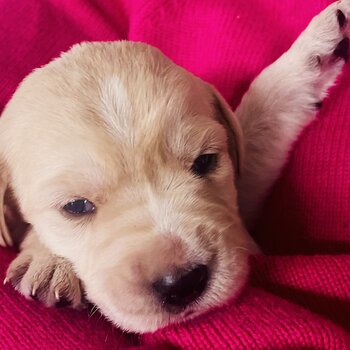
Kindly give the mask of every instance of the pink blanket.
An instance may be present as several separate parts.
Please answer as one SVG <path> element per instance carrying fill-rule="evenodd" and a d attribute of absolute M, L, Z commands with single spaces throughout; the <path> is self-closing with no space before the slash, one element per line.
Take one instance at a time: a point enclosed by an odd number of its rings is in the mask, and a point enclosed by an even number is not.
<path fill-rule="evenodd" d="M 331 98 L 324 103 L 318 119 L 301 136 L 281 177 L 267 201 L 258 226 L 254 235 L 267 255 L 252 259 L 252 276 L 246 290 L 236 302 L 211 312 L 193 321 L 136 338 L 124 334 L 96 315 L 89 317 L 86 312 L 46 309 L 34 302 L 25 300 L 8 286 L 0 287 L 0 349 L 123 349 L 132 345 L 146 348 L 214 349 L 350 349 L 350 76 L 350 68 L 346 67 L 340 82 L 331 92 Z M 74 43 L 86 40 L 112 40 L 127 39 L 147 42 L 158 47 L 177 63 L 218 87 L 234 108 L 256 74 L 287 49 L 313 16 L 329 4 L 329 0 L 263 0 L 34 0 L 0 1 L 0 110 L 4 106 L 22 78 L 34 68 L 44 64 Z M 0 278 L 14 253 L 0 250 Z"/>

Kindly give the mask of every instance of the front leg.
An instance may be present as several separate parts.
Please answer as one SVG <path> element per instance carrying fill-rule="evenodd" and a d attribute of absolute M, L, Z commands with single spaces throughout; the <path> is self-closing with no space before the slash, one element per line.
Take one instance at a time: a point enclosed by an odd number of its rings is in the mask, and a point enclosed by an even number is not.
<path fill-rule="evenodd" d="M 21 246 L 21 251 L 9 266 L 4 283 L 10 282 L 14 287 L 18 291 L 27 298 L 32 298 L 40 301 L 47 306 L 55 306 L 57 307 L 70 305 L 75 308 L 81 308 L 83 305 L 83 296 L 81 283 L 73 269 L 72 264 L 65 259 L 52 254 L 39 240 L 37 235 L 32 228 L 28 233 Z"/>
<path fill-rule="evenodd" d="M 236 113 L 243 129 L 245 153 L 242 176 L 238 181 L 238 201 L 243 219 L 248 227 L 252 226 L 264 198 L 279 175 L 293 143 L 303 129 L 314 119 L 329 87 L 334 84 L 337 77 L 341 71 L 345 61 L 349 59 L 349 40 L 350 0 L 344 0 L 332 4 L 312 20 L 309 25 L 287 52 L 274 63 L 263 71 L 255 80 L 239 106 Z"/>

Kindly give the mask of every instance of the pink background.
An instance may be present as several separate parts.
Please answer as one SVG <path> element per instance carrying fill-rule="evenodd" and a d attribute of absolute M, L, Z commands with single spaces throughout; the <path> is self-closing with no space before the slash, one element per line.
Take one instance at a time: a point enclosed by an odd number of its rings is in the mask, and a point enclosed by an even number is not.
<path fill-rule="evenodd" d="M 303 348 L 345 349 L 350 347 L 350 199 L 350 71 L 348 65 L 339 83 L 331 92 L 316 121 L 300 136 L 281 177 L 267 201 L 255 235 L 262 248 L 269 254 L 252 260 L 252 277 L 247 289 L 237 301 L 186 324 L 172 327 L 136 339 L 123 334 L 97 315 L 90 318 L 85 312 L 46 309 L 32 301 L 26 301 L 8 286 L 0 287 L 0 349 L 105 349 L 124 348 L 136 341 L 150 350 L 159 346 L 189 349 Z M 0 0 L 0 112 L 25 75 L 34 68 L 44 64 L 75 43 L 82 41 L 126 39 L 154 44 L 177 63 L 215 85 L 235 108 L 253 78 L 287 49 L 314 15 L 331 2 L 326 0 L 219 0 L 89 0 L 18 0 L 14 1 Z M 0 278 L 13 256 L 13 252 L 0 250 Z"/>

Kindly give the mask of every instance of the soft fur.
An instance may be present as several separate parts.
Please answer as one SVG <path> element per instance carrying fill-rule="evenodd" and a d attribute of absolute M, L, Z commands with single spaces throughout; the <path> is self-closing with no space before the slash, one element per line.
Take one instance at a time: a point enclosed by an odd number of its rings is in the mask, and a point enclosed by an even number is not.
<path fill-rule="evenodd" d="M 253 83 L 235 114 L 214 88 L 173 63 L 156 49 L 144 44 L 127 42 L 103 43 L 88 43 L 77 45 L 57 59 L 32 73 L 24 80 L 7 106 L 0 121 L 1 178 L 0 182 L 1 198 L 10 198 L 4 194 L 11 192 L 24 218 L 31 226 L 21 246 L 21 252 L 9 268 L 7 277 L 23 295 L 36 297 L 50 306 L 62 299 L 67 299 L 76 307 L 80 306 L 83 288 L 88 299 L 116 324 L 125 329 L 140 332 L 151 331 L 170 323 L 193 317 L 236 296 L 245 284 L 248 272 L 248 256 L 258 250 L 244 227 L 252 225 L 264 197 L 278 176 L 293 143 L 302 129 L 313 120 L 328 87 L 333 84 L 347 57 L 346 39 L 347 25 L 340 25 L 338 9 L 347 18 L 350 12 L 350 0 L 344 0 L 330 6 L 315 18 L 287 53 L 264 71 Z M 167 313 L 151 291 L 150 283 L 175 267 L 192 266 L 196 264 L 209 265 L 210 281 L 203 295 L 180 314 Z M 219 153 L 219 167 L 205 178 L 195 177 L 190 170 L 193 160 L 202 153 Z M 76 218 L 70 217 L 61 210 L 66 203 L 75 198 L 87 198 L 96 204 L 97 210 L 93 215 Z M 0 204 L 1 244 L 12 244 L 13 238 L 7 229 L 4 217 L 6 205 Z"/>

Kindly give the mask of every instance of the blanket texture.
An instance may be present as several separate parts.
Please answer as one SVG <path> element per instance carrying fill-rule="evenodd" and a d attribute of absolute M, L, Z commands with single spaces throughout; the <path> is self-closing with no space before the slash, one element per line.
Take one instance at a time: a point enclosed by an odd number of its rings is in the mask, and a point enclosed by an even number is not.
<path fill-rule="evenodd" d="M 317 119 L 299 138 L 280 179 L 269 196 L 254 234 L 265 254 L 252 259 L 252 272 L 249 284 L 238 300 L 189 322 L 137 337 L 123 333 L 96 314 L 63 309 L 47 309 L 33 301 L 27 301 L 8 286 L 0 287 L 0 349 L 123 349 L 131 347 L 154 349 L 350 349 L 350 85 L 350 68 L 346 67 L 338 85 L 331 90 L 330 98 L 325 101 Z M 214 84 L 235 109 L 254 77 L 287 49 L 314 16 L 329 4 L 329 0 L 234 0 L 20 0 L 12 1 L 0 0 L 0 111 L 4 106 L 21 80 L 33 69 L 44 64 L 76 42 L 86 41 L 126 39 L 145 42 L 156 46 L 177 63 L 202 78 Z M 4 271 L 15 253 L 2 249 L 0 253 L 0 277 L 4 277 Z"/>

